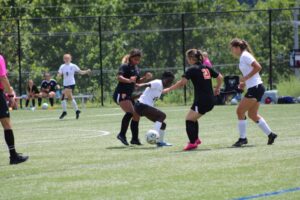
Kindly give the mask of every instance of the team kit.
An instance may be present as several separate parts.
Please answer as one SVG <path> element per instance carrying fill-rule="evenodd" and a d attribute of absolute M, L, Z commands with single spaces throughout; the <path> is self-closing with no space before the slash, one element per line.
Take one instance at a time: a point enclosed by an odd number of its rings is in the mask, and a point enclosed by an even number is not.
<path fill-rule="evenodd" d="M 189 49 L 186 53 L 186 60 L 189 66 L 180 79 L 175 82 L 175 77 L 173 73 L 169 71 L 163 72 L 160 77 L 153 77 L 152 73 L 148 72 L 142 75 L 138 66 L 142 58 L 142 51 L 138 49 L 132 49 L 128 54 L 123 57 L 122 62 L 117 74 L 117 84 L 112 98 L 124 113 L 121 122 L 120 129 L 116 137 L 124 145 L 142 145 L 139 138 L 139 121 L 142 116 L 153 122 L 153 128 L 146 133 L 146 141 L 150 144 L 155 145 L 159 148 L 165 148 L 173 145 L 165 140 L 165 135 L 167 131 L 167 126 L 166 121 L 167 115 L 161 110 L 155 107 L 155 103 L 162 95 L 166 95 L 170 92 L 184 87 L 190 80 L 194 89 L 194 97 L 193 102 L 185 118 L 185 125 L 188 142 L 182 150 L 189 151 L 197 148 L 202 142 L 199 136 L 199 122 L 201 117 L 213 110 L 215 96 L 220 94 L 220 90 L 223 82 L 223 75 L 211 67 L 206 65 L 204 61 L 204 55 L 202 51 L 198 49 Z M 265 90 L 262 80 L 259 73 L 262 68 L 258 61 L 254 57 L 249 44 L 244 40 L 235 37 L 230 43 L 230 49 L 233 56 L 240 60 L 238 65 L 242 75 L 239 81 L 239 89 L 247 91 L 237 107 L 236 113 L 238 120 L 238 126 L 239 139 L 231 146 L 236 147 L 241 147 L 248 143 L 246 125 L 249 117 L 260 128 L 267 138 L 267 145 L 272 145 L 277 137 L 268 125 L 264 118 L 258 114 L 259 106 Z M 7 71 L 4 57 L 0 55 L 0 120 L 4 130 L 4 136 L 10 155 L 10 164 L 18 164 L 27 161 L 29 157 L 17 152 L 15 146 L 13 129 L 11 123 L 9 109 L 7 103 L 7 98 L 14 101 L 14 95 L 7 76 Z M 63 78 L 63 90 L 61 99 L 62 113 L 59 117 L 60 121 L 67 116 L 67 102 L 70 101 L 75 111 L 75 118 L 79 119 L 81 113 L 73 96 L 74 89 L 76 84 L 75 79 L 75 74 L 86 75 L 90 74 L 92 70 L 81 70 L 77 65 L 72 63 L 72 57 L 70 53 L 63 56 L 64 64 L 58 69 L 58 76 Z M 52 89 L 56 86 L 56 82 L 49 80 L 42 83 L 45 87 L 49 83 Z M 129 142 L 126 135 L 130 125 L 132 136 Z M 137 96 L 133 94 L 138 89 L 143 92 Z M 216 85 L 213 86 L 212 79 L 216 79 Z"/>

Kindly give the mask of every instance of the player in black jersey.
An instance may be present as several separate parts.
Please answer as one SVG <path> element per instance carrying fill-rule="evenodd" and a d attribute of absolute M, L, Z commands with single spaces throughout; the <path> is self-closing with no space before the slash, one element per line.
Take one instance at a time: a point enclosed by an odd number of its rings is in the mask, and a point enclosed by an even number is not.
<path fill-rule="evenodd" d="M 53 79 L 51 79 L 51 77 L 50 73 L 45 73 L 44 75 L 44 79 L 41 84 L 41 88 L 40 97 L 38 100 L 38 103 L 40 107 L 41 105 L 42 99 L 40 98 L 49 98 L 49 101 L 52 108 L 54 104 L 54 99 L 56 95 L 57 82 Z"/>
<path fill-rule="evenodd" d="M 187 61 L 190 66 L 182 77 L 182 79 L 172 86 L 164 90 L 165 93 L 180 88 L 184 86 L 188 83 L 188 79 L 192 81 L 194 88 L 194 101 L 190 111 L 189 112 L 186 117 L 186 131 L 189 139 L 189 143 L 187 145 L 183 150 L 189 150 L 197 148 L 201 141 L 198 136 L 199 128 L 198 123 L 198 119 L 203 115 L 208 112 L 212 110 L 214 106 L 214 95 L 218 95 L 220 92 L 220 88 L 222 84 L 222 75 L 211 68 L 203 65 L 203 60 L 202 51 L 195 49 L 191 49 L 186 52 Z M 213 92 L 212 82 L 211 78 L 217 78 L 217 85 Z"/>
<path fill-rule="evenodd" d="M 132 133 L 132 137 L 131 144 L 141 145 L 138 136 L 138 130 L 139 116 L 134 112 L 134 108 L 133 106 L 134 102 L 132 98 L 132 94 L 135 88 L 135 83 L 139 83 L 143 82 L 152 78 L 152 74 L 148 72 L 144 75 L 146 76 L 140 77 L 139 69 L 137 66 L 140 62 L 142 55 L 141 50 L 137 49 L 132 49 L 129 54 L 124 57 L 123 62 L 119 69 L 117 76 L 118 84 L 115 90 L 113 97 L 114 101 L 121 107 L 125 114 L 122 120 L 120 132 L 117 137 L 124 145 L 129 145 L 126 138 L 126 134 L 130 120 L 132 125 L 130 125 Z"/>
<path fill-rule="evenodd" d="M 29 80 L 28 83 L 26 90 L 27 94 L 26 102 L 25 107 L 27 108 L 29 105 L 30 99 L 32 102 L 32 107 L 35 108 L 35 99 L 39 97 L 39 91 L 37 87 L 34 83 L 33 80 Z"/>

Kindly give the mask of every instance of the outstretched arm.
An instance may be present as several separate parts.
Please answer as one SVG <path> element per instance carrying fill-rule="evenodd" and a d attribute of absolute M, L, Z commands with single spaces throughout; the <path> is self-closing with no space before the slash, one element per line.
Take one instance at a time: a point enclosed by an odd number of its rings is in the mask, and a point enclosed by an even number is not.
<path fill-rule="evenodd" d="M 145 83 L 147 81 L 152 79 L 153 75 L 151 72 L 148 72 L 136 82 L 141 83 Z"/>
<path fill-rule="evenodd" d="M 170 92 L 170 91 L 178 89 L 183 87 L 187 84 L 188 80 L 187 79 L 183 77 L 183 78 L 175 83 L 175 84 L 168 88 L 166 88 L 163 90 L 163 94 Z"/>
<path fill-rule="evenodd" d="M 85 70 L 80 70 L 77 72 L 81 75 L 91 74 L 91 70 L 89 69 Z"/>

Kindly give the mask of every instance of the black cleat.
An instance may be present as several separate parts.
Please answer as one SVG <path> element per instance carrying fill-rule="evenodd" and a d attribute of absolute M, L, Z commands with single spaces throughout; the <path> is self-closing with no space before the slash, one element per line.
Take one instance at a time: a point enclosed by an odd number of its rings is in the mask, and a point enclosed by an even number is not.
<path fill-rule="evenodd" d="M 142 144 L 139 139 L 135 140 L 131 140 L 131 142 L 129 142 L 133 145 L 142 145 Z"/>
<path fill-rule="evenodd" d="M 273 133 L 272 133 L 268 135 L 268 143 L 266 144 L 271 145 L 272 145 L 277 137 L 277 135 Z"/>
<path fill-rule="evenodd" d="M 247 144 L 248 142 L 247 138 L 242 139 L 244 138 L 239 138 L 239 139 L 236 143 L 231 146 L 236 147 L 241 147 L 243 145 Z"/>
<path fill-rule="evenodd" d="M 129 145 L 125 136 L 120 136 L 122 135 L 118 134 L 117 139 L 119 139 L 124 145 L 128 146 Z"/>
<path fill-rule="evenodd" d="M 67 114 L 68 113 L 64 111 L 59 118 L 59 119 L 63 119 Z"/>
<path fill-rule="evenodd" d="M 10 159 L 10 165 L 18 164 L 23 162 L 27 161 L 29 157 L 27 156 L 22 156 L 22 155 L 17 153 L 15 156 L 11 156 Z"/>
<path fill-rule="evenodd" d="M 76 112 L 76 119 L 79 119 L 79 116 L 81 112 L 82 111 L 78 110 Z"/>

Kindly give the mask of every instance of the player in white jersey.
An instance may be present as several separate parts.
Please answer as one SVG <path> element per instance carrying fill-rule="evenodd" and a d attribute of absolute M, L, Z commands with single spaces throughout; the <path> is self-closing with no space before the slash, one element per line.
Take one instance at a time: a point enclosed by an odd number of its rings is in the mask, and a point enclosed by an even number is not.
<path fill-rule="evenodd" d="M 61 101 L 63 112 L 60 117 L 60 119 L 63 119 L 67 114 L 67 100 L 71 100 L 72 102 L 73 107 L 76 113 L 76 119 L 78 119 L 81 111 L 78 108 L 76 101 L 73 97 L 73 91 L 75 87 L 76 84 L 75 79 L 75 73 L 79 73 L 81 75 L 90 74 L 91 70 L 90 69 L 86 70 L 80 70 L 80 68 L 76 65 L 72 63 L 71 64 L 72 58 L 71 54 L 66 54 L 63 56 L 64 64 L 60 66 L 58 73 L 58 77 L 64 76 L 63 77 L 63 84 L 64 88 Z"/>
<path fill-rule="evenodd" d="M 170 72 L 164 72 L 161 80 L 157 79 L 147 83 L 141 84 L 137 84 L 138 87 L 147 87 L 137 101 L 134 106 L 135 112 L 140 116 L 144 116 L 155 123 L 154 126 L 154 130 L 156 130 L 159 134 L 160 135 L 159 140 L 157 143 L 158 148 L 159 147 L 166 146 L 171 146 L 171 144 L 166 143 L 164 140 L 165 131 L 166 127 L 166 123 L 164 122 L 166 117 L 166 114 L 160 110 L 154 107 L 155 101 L 159 99 L 165 87 L 169 87 L 172 83 L 174 79 L 174 75 Z"/>
<path fill-rule="evenodd" d="M 263 117 L 258 114 L 259 105 L 265 91 L 265 89 L 262 83 L 263 83 L 259 74 L 262 68 L 260 64 L 257 62 L 252 53 L 252 51 L 248 43 L 244 40 L 243 40 L 237 38 L 232 40 L 230 44 L 232 53 L 234 56 L 239 58 L 239 68 L 243 75 L 240 79 L 240 89 L 246 87 L 247 91 L 244 98 L 241 101 L 237 109 L 238 123 L 238 127 L 240 136 L 239 140 L 232 146 L 239 147 L 248 143 L 246 136 L 246 126 L 247 122 L 245 113 L 248 112 L 248 117 L 254 121 L 268 137 L 268 141 L 267 144 L 269 145 L 273 144 L 277 136 L 278 135 L 274 134 L 266 122 Z"/>

